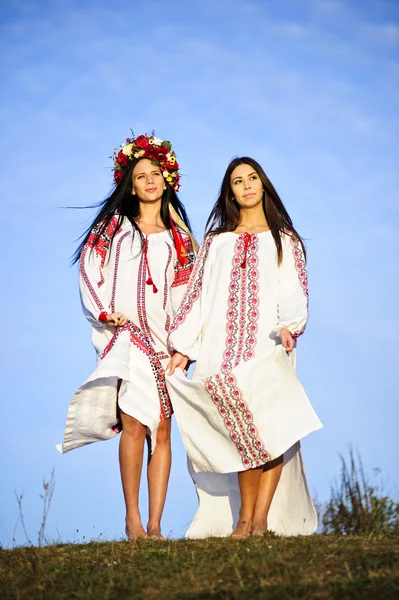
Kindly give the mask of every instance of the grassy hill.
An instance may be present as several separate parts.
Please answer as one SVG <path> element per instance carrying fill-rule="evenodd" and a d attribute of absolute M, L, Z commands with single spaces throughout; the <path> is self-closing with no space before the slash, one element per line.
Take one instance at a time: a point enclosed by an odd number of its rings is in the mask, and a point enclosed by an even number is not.
<path fill-rule="evenodd" d="M 316 535 L 311 537 L 293 538 L 264 537 L 260 539 L 234 540 L 228 539 L 184 540 L 161 542 L 149 540 L 91 543 L 81 545 L 67 544 L 39 548 L 33 547 L 0 550 L 0 587 L 2 600 L 44 600 L 137 599 L 154 600 L 247 599 L 362 599 L 385 600 L 399 598 L 399 536 L 348 536 Z"/>

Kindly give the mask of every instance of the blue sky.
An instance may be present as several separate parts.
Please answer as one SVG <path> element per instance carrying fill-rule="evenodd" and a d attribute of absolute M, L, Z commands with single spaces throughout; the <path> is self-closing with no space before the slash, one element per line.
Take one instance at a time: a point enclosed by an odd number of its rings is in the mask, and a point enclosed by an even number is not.
<path fill-rule="evenodd" d="M 307 240 L 311 304 L 309 326 L 299 345 L 299 375 L 325 427 L 302 442 L 310 487 L 320 500 L 327 500 L 331 482 L 339 471 L 339 452 L 346 453 L 350 442 L 359 449 L 368 472 L 380 466 L 392 495 L 399 496 L 398 439 L 397 341 L 399 336 L 398 299 L 398 196 L 399 4 L 394 0 L 191 0 L 132 2 L 59 0 L 6 0 L 1 7 L 0 46 L 3 61 L 0 107 L 0 183 L 3 202 L 2 319 L 2 365 L 0 503 L 0 543 L 11 545 L 18 512 L 13 490 L 24 491 L 25 517 L 30 534 L 35 537 L 41 518 L 41 481 L 55 468 L 56 488 L 47 531 L 49 539 L 119 538 L 123 532 L 124 509 L 117 460 L 117 439 L 58 456 L 54 445 L 61 441 L 68 401 L 94 367 L 95 356 L 90 344 L 90 328 L 80 312 L 76 270 L 68 265 L 77 240 L 91 219 L 92 211 L 66 210 L 67 205 L 85 206 L 102 200 L 111 187 L 111 152 L 133 129 L 137 134 L 151 131 L 173 142 L 183 173 L 181 194 L 199 240 L 228 162 L 236 155 L 250 155 L 260 162 L 280 193 L 301 235 Z M 174 461 L 164 520 L 164 533 L 182 536 L 196 509 L 196 496 L 185 467 L 185 456 L 175 425 L 173 441 Z M 17 544 L 25 541 L 19 525 L 15 534 Z M 145 486 L 141 497 L 146 516 Z"/>

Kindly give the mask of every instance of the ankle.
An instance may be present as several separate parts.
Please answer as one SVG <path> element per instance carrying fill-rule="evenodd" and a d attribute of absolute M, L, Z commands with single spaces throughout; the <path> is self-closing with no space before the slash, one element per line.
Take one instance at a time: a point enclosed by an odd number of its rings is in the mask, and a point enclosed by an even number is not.
<path fill-rule="evenodd" d="M 252 523 L 254 527 L 262 527 L 267 528 L 267 518 L 263 518 L 254 518 Z"/>
<path fill-rule="evenodd" d="M 133 515 L 126 515 L 125 520 L 126 524 L 135 525 L 142 525 L 141 518 L 140 514 L 138 514 Z"/>
<path fill-rule="evenodd" d="M 238 522 L 241 523 L 252 523 L 253 519 L 253 514 L 248 512 L 241 512 L 240 510 Z"/>

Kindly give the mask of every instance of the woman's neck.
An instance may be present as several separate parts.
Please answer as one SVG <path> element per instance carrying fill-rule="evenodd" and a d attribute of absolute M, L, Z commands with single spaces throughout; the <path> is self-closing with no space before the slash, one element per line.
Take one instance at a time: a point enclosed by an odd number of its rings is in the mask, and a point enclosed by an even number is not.
<path fill-rule="evenodd" d="M 144 233 L 151 233 L 156 232 L 161 230 L 165 230 L 165 226 L 162 220 L 160 212 L 161 206 L 161 200 L 151 203 L 146 203 L 140 202 L 140 211 L 139 216 L 135 219 L 137 224 Z"/>
<path fill-rule="evenodd" d="M 262 231 L 266 231 L 270 229 L 265 215 L 263 210 L 263 206 L 261 205 L 257 207 L 246 209 L 241 208 L 240 213 L 240 220 L 238 225 L 235 231 L 239 233 L 244 232 L 254 233 L 258 233 Z"/>

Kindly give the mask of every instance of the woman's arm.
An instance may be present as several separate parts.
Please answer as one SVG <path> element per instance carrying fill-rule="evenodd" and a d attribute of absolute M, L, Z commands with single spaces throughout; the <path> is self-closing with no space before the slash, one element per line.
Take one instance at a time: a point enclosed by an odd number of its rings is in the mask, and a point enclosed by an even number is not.
<path fill-rule="evenodd" d="M 283 345 L 287 349 L 291 349 L 296 338 L 304 332 L 308 317 L 308 286 L 306 265 L 306 261 L 300 241 L 295 235 L 288 234 L 284 234 L 283 239 L 283 259 L 279 269 L 278 294 L 278 320 L 276 331 L 281 337 Z M 292 345 L 290 339 L 293 339 Z"/>
<path fill-rule="evenodd" d="M 105 324 L 114 325 L 124 325 L 128 319 L 121 313 L 111 312 L 110 299 L 107 294 L 105 286 L 104 272 L 103 272 L 106 259 L 109 251 L 110 241 L 115 234 L 118 219 L 115 215 L 111 220 L 106 229 L 102 231 L 100 236 L 97 239 L 97 234 L 102 224 L 97 225 L 92 231 L 87 242 L 82 251 L 79 264 L 79 285 L 82 305 L 86 318 L 95 326 L 99 327 Z"/>

